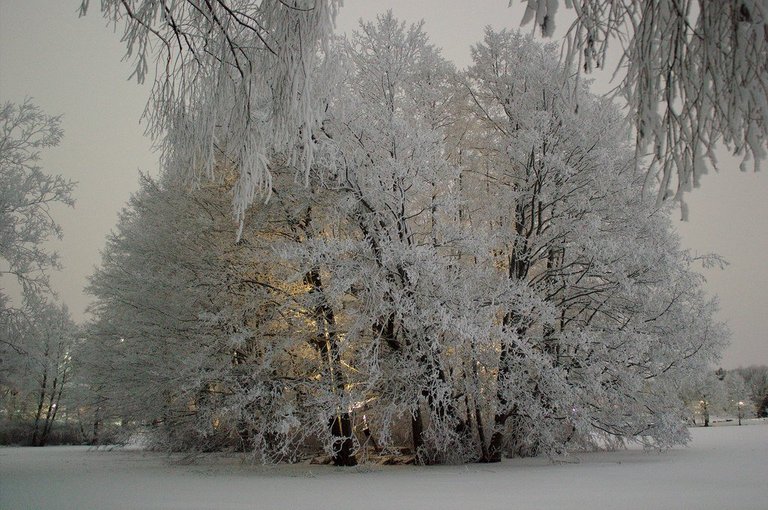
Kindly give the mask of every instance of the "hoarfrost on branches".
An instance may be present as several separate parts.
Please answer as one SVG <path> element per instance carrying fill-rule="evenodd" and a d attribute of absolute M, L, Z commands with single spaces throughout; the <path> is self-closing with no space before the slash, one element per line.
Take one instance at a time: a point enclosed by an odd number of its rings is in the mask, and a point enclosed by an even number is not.
<path fill-rule="evenodd" d="M 58 267 L 58 255 L 43 246 L 49 239 L 61 237 L 62 232 L 52 213 L 52 208 L 56 203 L 73 206 L 74 201 L 71 195 L 75 184 L 58 175 L 47 175 L 38 164 L 41 150 L 58 145 L 62 136 L 59 117 L 47 115 L 29 100 L 19 105 L 8 102 L 0 105 L 0 276 L 8 281 L 15 280 L 21 288 L 23 297 L 38 300 L 40 295 L 50 292 L 48 277 L 50 270 Z M 24 315 L 24 305 L 13 305 L 5 287 L 0 288 L 0 343 L 13 347 L 14 329 L 18 327 Z"/>
<path fill-rule="evenodd" d="M 716 165 L 714 150 L 717 143 L 724 143 L 734 154 L 743 156 L 742 171 L 751 159 L 756 171 L 767 154 L 768 126 L 768 25 L 768 7 L 763 0 L 683 1 L 600 0 L 568 1 L 565 6 L 574 10 L 575 18 L 568 29 L 565 46 L 567 68 L 574 63 L 579 73 L 612 66 L 623 79 L 615 91 L 629 104 L 630 116 L 637 138 L 637 157 L 649 155 L 652 163 L 648 175 L 653 178 L 659 172 L 658 201 L 673 196 L 681 199 L 684 192 L 699 184 L 699 177 L 706 172 L 706 158 Z M 535 20 L 545 35 L 552 35 L 558 2 L 550 0 L 523 0 L 527 5 L 523 23 Z M 622 55 L 619 62 L 608 62 L 608 47 L 621 46 Z M 672 178 L 677 173 L 676 189 Z"/>
<path fill-rule="evenodd" d="M 50 437 L 55 422 L 72 387 L 72 354 L 76 344 L 78 331 L 72 320 L 66 307 L 55 304 L 38 295 L 28 295 L 23 304 L 24 320 L 17 324 L 13 332 L 16 349 L 3 356 L 0 372 L 0 409 L 3 413 L 3 428 L 24 432 L 24 437 L 19 437 L 24 443 L 34 446 L 44 446 Z"/>
<path fill-rule="evenodd" d="M 234 186 L 234 209 L 241 226 L 247 207 L 259 196 L 268 198 L 273 186 L 268 161 L 273 151 L 286 152 L 293 160 L 301 162 L 301 173 L 306 181 L 313 156 L 312 136 L 319 116 L 317 94 L 312 82 L 312 75 L 332 31 L 334 18 L 341 0 L 223 0 L 207 1 L 101 0 L 100 9 L 104 16 L 123 30 L 122 38 L 135 65 L 133 75 L 140 83 L 154 74 L 155 80 L 145 114 L 148 121 L 148 131 L 160 140 L 166 167 L 175 169 L 197 184 L 204 175 L 211 179 L 217 162 L 224 161 L 237 171 L 238 178 Z M 89 7 L 89 0 L 83 0 L 80 10 L 84 15 Z"/>
<path fill-rule="evenodd" d="M 313 80 L 315 68 L 327 64 L 327 45 L 341 0 L 230 0 L 200 1 L 100 0 L 101 12 L 116 26 L 121 25 L 128 56 L 135 61 L 134 75 L 139 82 L 154 72 L 156 78 L 146 113 L 149 131 L 160 140 L 166 167 L 174 166 L 196 184 L 202 176 L 213 177 L 215 166 L 225 161 L 237 170 L 233 201 L 235 214 L 242 224 L 246 208 L 258 197 L 268 198 L 273 188 L 269 163 L 273 151 L 284 152 L 300 167 L 296 170 L 307 186 L 317 141 L 314 137 L 323 116 L 324 93 Z M 566 34 L 564 74 L 607 67 L 608 46 L 621 46 L 623 53 L 615 68 L 624 77 L 616 90 L 629 106 L 637 140 L 635 159 L 650 158 L 645 190 L 656 189 L 658 203 L 671 196 L 682 199 L 684 192 L 697 185 L 708 160 L 715 164 L 714 148 L 721 142 L 743 158 L 742 169 L 752 159 L 756 170 L 766 155 L 768 103 L 765 92 L 768 81 L 765 53 L 768 48 L 768 13 L 762 0 L 732 0 L 717 2 L 664 0 L 659 2 L 589 0 L 565 3 L 576 14 Z M 552 0 L 523 0 L 528 4 L 522 23 L 535 21 L 547 36 L 552 35 L 559 2 Z M 87 12 L 90 0 L 82 0 L 81 13 Z M 659 185 L 649 183 L 658 175 Z M 687 209 L 681 201 L 683 217 Z"/>
<path fill-rule="evenodd" d="M 220 183 L 185 189 L 185 174 L 170 166 L 159 181 L 146 179 L 122 216 L 91 284 L 95 319 L 89 330 L 94 391 L 108 413 L 144 427 L 161 446 L 170 449 L 231 449 L 249 451 L 259 462 L 296 461 L 322 451 L 337 465 L 394 456 L 422 463 L 498 461 L 505 455 L 563 455 L 571 448 L 637 441 L 658 449 L 686 441 L 679 384 L 715 358 L 726 335 L 693 267 L 699 262 L 679 247 L 665 209 L 643 196 L 644 174 L 637 171 L 621 113 L 573 78 L 563 82 L 555 48 L 515 33 L 489 31 L 473 51 L 473 66 L 459 74 L 429 42 L 420 24 L 408 26 L 387 13 L 328 46 L 328 66 L 316 66 L 312 82 L 324 93 L 307 186 L 290 186 L 300 162 L 284 151 L 265 153 L 276 186 L 269 204 L 250 210 L 238 244 L 228 239 L 227 190 L 240 171 L 230 159 L 216 157 L 214 171 Z"/>

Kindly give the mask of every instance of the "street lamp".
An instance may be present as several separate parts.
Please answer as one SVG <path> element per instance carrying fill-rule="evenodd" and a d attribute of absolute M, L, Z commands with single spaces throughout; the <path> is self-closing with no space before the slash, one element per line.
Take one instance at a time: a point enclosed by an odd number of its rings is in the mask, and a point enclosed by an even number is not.
<path fill-rule="evenodd" d="M 740 426 L 742 425 L 742 421 L 743 411 L 742 411 L 744 403 L 743 401 L 739 401 L 738 404 L 738 425 Z"/>
<path fill-rule="evenodd" d="M 700 403 L 700 410 L 703 416 L 704 422 L 704 427 L 709 427 L 709 418 L 708 404 L 706 400 L 700 400 L 699 405 Z"/>

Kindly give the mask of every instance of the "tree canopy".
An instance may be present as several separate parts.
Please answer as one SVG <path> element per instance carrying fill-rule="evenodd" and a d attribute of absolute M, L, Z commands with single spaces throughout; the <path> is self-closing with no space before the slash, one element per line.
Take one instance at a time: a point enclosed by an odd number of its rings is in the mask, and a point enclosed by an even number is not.
<path fill-rule="evenodd" d="M 95 320 L 87 334 L 101 403 L 129 422 L 140 425 L 164 448 L 243 448 L 260 461 L 299 460 L 321 445 L 332 462 L 342 465 L 393 454 L 423 463 L 498 461 L 504 455 L 562 455 L 569 448 L 636 441 L 661 448 L 686 441 L 685 412 L 678 385 L 715 358 L 727 333 L 713 317 L 717 305 L 704 295 L 695 259 L 679 246 L 665 209 L 643 195 L 644 174 L 637 171 L 621 114 L 609 101 L 591 95 L 578 79 L 563 80 L 556 49 L 514 32 L 489 30 L 473 50 L 473 66 L 461 73 L 443 59 L 418 24 L 408 26 L 390 12 L 364 24 L 350 38 L 331 42 L 328 65 L 316 67 L 315 85 L 323 97 L 306 187 L 290 185 L 302 164 L 289 152 L 271 151 L 267 163 L 273 176 L 273 197 L 266 205 L 250 210 L 239 243 L 228 242 L 227 189 L 240 170 L 222 153 L 214 165 L 220 183 L 189 189 L 171 166 L 158 181 L 146 179 L 126 209 L 91 282 Z"/>
<path fill-rule="evenodd" d="M 176 166 L 192 180 L 213 175 L 214 161 L 222 154 L 239 169 L 234 189 L 234 210 L 239 220 L 256 197 L 270 197 L 269 151 L 284 150 L 303 163 L 299 170 L 306 185 L 314 150 L 313 133 L 318 127 L 323 99 L 313 83 L 313 68 L 323 63 L 336 12 L 342 3 L 338 0 L 232 0 L 167 2 L 102 0 L 99 8 L 108 19 L 122 25 L 128 55 L 135 61 L 134 76 L 142 82 L 155 64 L 156 80 L 147 110 L 148 129 L 161 140 L 166 166 Z M 768 134 L 768 68 L 764 56 L 768 47 L 768 13 L 762 0 L 732 0 L 717 2 L 663 0 L 659 2 L 591 0 L 565 3 L 574 13 L 564 43 L 564 73 L 586 73 L 598 68 L 613 68 L 622 79 L 615 92 L 629 105 L 628 118 L 637 138 L 636 157 L 651 159 L 646 171 L 649 181 L 658 178 L 659 183 L 644 188 L 657 190 L 658 202 L 672 196 L 679 198 L 698 183 L 709 162 L 715 164 L 714 148 L 722 143 L 757 169 L 765 157 Z M 551 0 L 522 0 L 528 5 L 522 23 L 536 21 L 545 36 L 552 36 L 559 3 Z M 608 62 L 608 47 L 621 46 L 619 62 Z M 83 0 L 80 13 L 86 13 L 90 2 Z"/>
<path fill-rule="evenodd" d="M 15 347 L 14 332 L 21 326 L 25 316 L 24 303 L 15 302 L 7 292 L 11 281 L 18 285 L 22 299 L 38 300 L 42 294 L 49 293 L 49 271 L 58 267 L 58 256 L 44 244 L 52 238 L 61 237 L 61 230 L 52 213 L 55 203 L 73 206 L 72 192 L 75 184 L 60 176 L 46 174 L 38 164 L 41 150 L 58 145 L 62 136 L 59 117 L 47 115 L 29 100 L 19 105 L 8 102 L 0 106 L 0 277 L 6 282 L 0 289 L 0 343 L 2 347 Z"/>
<path fill-rule="evenodd" d="M 699 184 L 699 178 L 707 169 L 706 159 L 716 166 L 714 148 L 722 143 L 734 154 L 742 156 L 742 171 L 751 160 L 756 171 L 768 153 L 768 58 L 768 6 L 761 0 L 727 0 L 715 2 L 696 0 L 665 0 L 650 2 L 639 0 L 568 0 L 565 5 L 573 11 L 565 42 L 566 64 L 574 64 L 577 73 L 609 68 L 622 80 L 614 92 L 628 104 L 630 121 L 636 133 L 638 156 L 649 156 L 651 161 L 647 176 L 660 178 L 659 201 L 674 195 L 679 200 L 684 192 Z M 522 0 L 527 5 L 523 23 L 535 21 L 545 36 L 553 34 L 555 19 L 558 15 L 558 2 L 550 0 Z M 620 46 L 618 61 L 612 63 L 607 50 Z"/>

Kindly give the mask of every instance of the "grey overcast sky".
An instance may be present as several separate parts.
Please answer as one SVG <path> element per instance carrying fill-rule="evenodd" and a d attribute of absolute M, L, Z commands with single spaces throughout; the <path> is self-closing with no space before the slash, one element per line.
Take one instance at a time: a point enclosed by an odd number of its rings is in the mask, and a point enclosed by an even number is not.
<path fill-rule="evenodd" d="M 43 153 L 42 166 L 50 173 L 59 173 L 78 182 L 75 209 L 60 208 L 54 212 L 64 228 L 64 240 L 55 244 L 65 269 L 53 276 L 53 284 L 78 321 L 84 320 L 89 298 L 82 292 L 87 276 L 99 262 L 105 237 L 116 222 L 118 213 L 137 186 L 138 170 L 157 175 L 157 159 L 139 123 L 149 88 L 127 81 L 131 66 L 121 61 L 125 51 L 117 35 L 98 14 L 98 1 L 89 15 L 79 20 L 76 13 L 80 0 L 0 0 L 0 101 L 20 102 L 29 96 L 49 114 L 62 114 L 65 136 L 60 146 Z M 687 223 L 677 223 L 685 245 L 696 253 L 718 252 L 732 264 L 725 271 L 707 271 L 708 291 L 721 297 L 721 318 L 728 321 L 733 337 L 721 363 L 726 368 L 768 362 L 768 161 L 764 171 L 741 173 L 733 158 L 722 157 L 719 174 L 712 172 L 703 178 L 702 187 L 688 196 L 692 219 Z M 337 20 L 338 32 L 354 30 L 359 18 L 369 19 L 390 7 L 398 18 L 409 21 L 426 20 L 425 28 L 433 43 L 461 69 L 470 62 L 470 46 L 480 39 L 486 24 L 498 28 L 517 28 L 522 10 L 507 8 L 508 0 L 347 0 Z"/>

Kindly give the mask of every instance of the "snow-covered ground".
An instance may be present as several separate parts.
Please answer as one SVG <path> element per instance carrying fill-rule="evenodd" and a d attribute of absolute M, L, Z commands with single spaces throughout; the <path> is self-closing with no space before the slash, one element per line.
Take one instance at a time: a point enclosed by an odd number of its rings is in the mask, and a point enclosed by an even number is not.
<path fill-rule="evenodd" d="M 295 509 L 364 510 L 387 509 L 582 509 L 768 509 L 768 422 L 751 422 L 744 426 L 722 426 L 693 429 L 693 445 L 660 454 L 637 450 L 580 454 L 571 458 L 569 463 L 553 464 L 541 459 L 511 460 L 495 465 L 420 467 L 404 466 L 341 468 L 311 465 L 267 467 L 243 465 L 236 459 L 209 459 L 190 465 L 170 462 L 165 455 L 133 451 L 90 451 L 85 447 L 0 448 L 0 510 L 53 509 Z"/>

